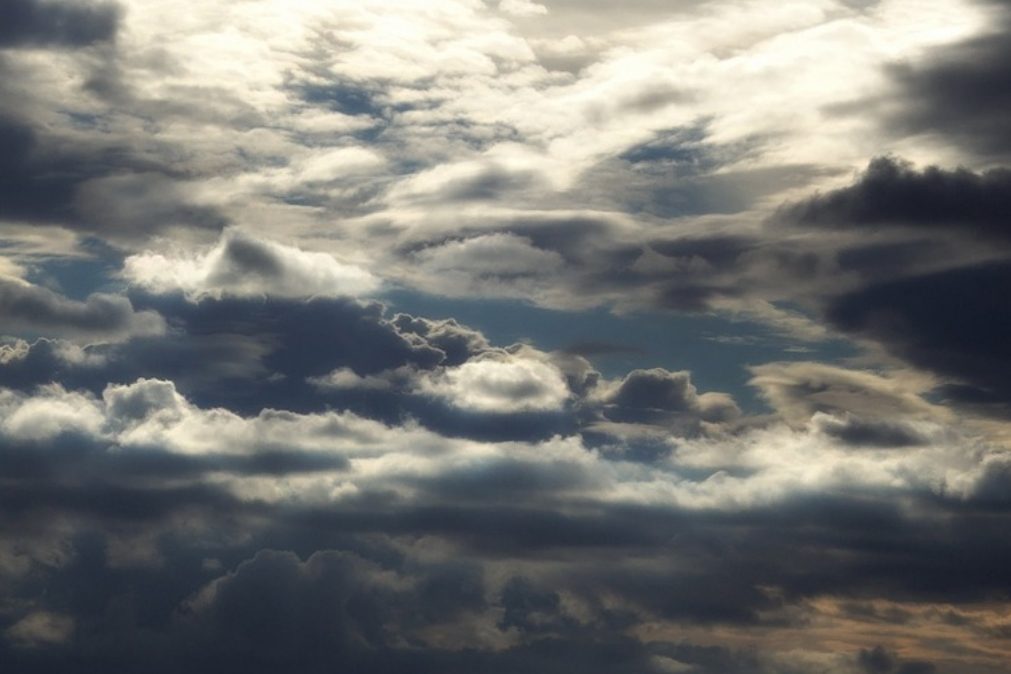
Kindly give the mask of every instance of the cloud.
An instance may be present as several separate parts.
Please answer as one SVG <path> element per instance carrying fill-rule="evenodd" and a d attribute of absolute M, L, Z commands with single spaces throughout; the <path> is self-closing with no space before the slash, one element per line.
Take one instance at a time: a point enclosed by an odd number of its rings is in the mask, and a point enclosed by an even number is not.
<path fill-rule="evenodd" d="M 1006 376 L 1011 358 L 1008 346 L 1011 335 L 1011 325 L 1005 318 L 1008 314 L 1007 298 L 1011 288 L 1011 268 L 1006 262 L 996 262 L 909 277 L 875 284 L 836 298 L 828 308 L 828 318 L 839 329 L 877 341 L 897 356 L 948 379 L 951 385 L 945 391 L 955 400 L 997 405 L 996 413 L 1011 399 Z"/>
<path fill-rule="evenodd" d="M 1011 170 L 997 168 L 979 174 L 963 168 L 949 171 L 934 166 L 918 171 L 909 163 L 890 157 L 880 157 L 871 161 L 863 175 L 851 186 L 820 195 L 781 209 L 778 217 L 795 223 L 810 226 L 851 227 L 868 228 L 886 226 L 947 229 L 953 231 L 963 229 L 1000 240 L 1008 235 L 1006 224 L 1011 215 Z"/>
<path fill-rule="evenodd" d="M 524 18 L 547 14 L 549 10 L 546 6 L 527 0 L 501 0 L 498 6 L 500 11 L 513 16 Z"/>
<path fill-rule="evenodd" d="M 1006 7 L 998 2 L 980 2 L 983 8 L 989 10 L 987 29 L 967 39 L 933 50 L 926 58 L 892 65 L 887 72 L 898 87 L 894 110 L 888 116 L 888 122 L 901 132 L 932 135 L 943 142 L 956 144 L 983 157 L 1006 158 L 1011 150 L 1011 125 L 1003 113 L 1011 102 L 1010 70 L 1011 46 L 1007 28 L 1011 21 Z"/>
<path fill-rule="evenodd" d="M 901 418 L 922 419 L 945 419 L 945 410 L 926 401 L 922 396 L 931 386 L 913 377 L 887 376 L 873 372 L 842 368 L 837 366 L 813 362 L 780 362 L 751 367 L 753 377 L 750 381 L 777 412 L 792 423 L 805 423 L 816 413 L 834 414 L 853 414 L 864 418 L 885 421 Z"/>
<path fill-rule="evenodd" d="M 515 353 L 498 353 L 490 352 L 459 365 L 431 375 L 420 382 L 421 391 L 445 400 L 452 405 L 464 410 L 487 413 L 507 413 L 561 410 L 571 394 L 560 371 L 549 362 L 533 356 L 529 351 L 521 350 Z"/>
<path fill-rule="evenodd" d="M 27 615 L 6 630 L 7 637 L 20 645 L 35 647 L 58 645 L 67 642 L 73 635 L 75 625 L 73 617 L 42 611 L 37 611 Z"/>
<path fill-rule="evenodd" d="M 200 3 L 10 1 L 0 11 L 0 324 L 13 335 L 0 339 L 0 659 L 11 671 L 288 671 L 689 674 L 885 674 L 1008 670 L 1002 647 L 1011 564 L 1005 303 L 1007 192 L 1003 9 L 998 2 L 875 0 L 661 2 L 418 0 L 204 2 Z"/>
<path fill-rule="evenodd" d="M 371 273 L 357 266 L 342 263 L 326 253 L 310 252 L 257 238 L 234 228 L 225 231 L 217 245 L 205 253 L 177 256 L 148 252 L 127 257 L 124 263 L 123 276 L 134 285 L 155 293 L 183 292 L 190 298 L 233 296 L 323 297 L 358 296 L 378 290 L 379 282 Z"/>
<path fill-rule="evenodd" d="M 113 3 L 100 2 L 65 2 L 57 0 L 6 0 L 0 10 L 0 47 L 36 46 L 81 47 L 115 38 L 121 9 Z"/>
<path fill-rule="evenodd" d="M 614 421 L 659 424 L 675 424 L 689 420 L 699 420 L 711 422 L 727 421 L 739 416 L 740 411 L 731 397 L 720 393 L 698 394 L 687 371 L 672 372 L 659 367 L 647 370 L 635 370 L 603 391 L 595 394 L 603 405 L 605 417 Z"/>
<path fill-rule="evenodd" d="M 0 277 L 0 316 L 3 320 L 3 330 L 9 335 L 25 334 L 62 336 L 72 340 L 86 342 L 119 341 L 135 336 L 157 335 L 166 330 L 164 319 L 152 310 L 136 311 L 130 301 L 123 296 L 100 293 L 91 294 L 83 301 L 71 300 L 48 289 L 11 277 Z"/>

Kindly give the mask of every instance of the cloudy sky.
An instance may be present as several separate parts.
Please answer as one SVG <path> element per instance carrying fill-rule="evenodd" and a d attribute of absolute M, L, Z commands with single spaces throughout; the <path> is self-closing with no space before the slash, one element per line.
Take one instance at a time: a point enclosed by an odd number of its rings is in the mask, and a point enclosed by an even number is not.
<path fill-rule="evenodd" d="M 9 672 L 323 672 L 476 674 L 1008 674 L 1011 670 L 1011 77 L 1011 6 L 1001 0 L 143 0 L 0 0 L 0 658 Z"/>

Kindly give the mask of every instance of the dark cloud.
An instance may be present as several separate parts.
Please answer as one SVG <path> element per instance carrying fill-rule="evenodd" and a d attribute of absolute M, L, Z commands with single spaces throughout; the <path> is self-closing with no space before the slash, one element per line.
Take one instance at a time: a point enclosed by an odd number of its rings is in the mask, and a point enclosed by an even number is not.
<path fill-rule="evenodd" d="M 876 420 L 865 420 L 851 415 L 841 419 L 833 417 L 820 417 L 815 420 L 815 425 L 821 432 L 838 439 L 847 444 L 858 447 L 904 447 L 924 444 L 929 441 L 922 434 L 906 424 Z"/>
<path fill-rule="evenodd" d="M 839 297 L 830 304 L 827 314 L 830 321 L 845 332 L 877 340 L 897 355 L 914 364 L 950 378 L 953 384 L 946 391 L 951 397 L 969 402 L 1004 404 L 1011 402 L 1011 328 L 1011 264 L 1001 262 L 946 271 L 877 284 Z"/>
<path fill-rule="evenodd" d="M 171 226 L 187 226 L 220 230 L 228 224 L 228 220 L 212 207 L 194 203 L 176 181 L 181 175 L 179 171 L 159 164 L 124 145 L 105 144 L 94 138 L 86 141 L 58 138 L 25 120 L 23 115 L 9 109 L 19 101 L 11 97 L 0 109 L 0 210 L 0 217 L 37 223 L 63 225 L 73 229 L 100 233 L 116 242 L 145 240 L 152 232 Z"/>
<path fill-rule="evenodd" d="M 872 228 L 890 225 L 968 231 L 985 237 L 1008 239 L 1011 234 L 1011 169 L 997 169 L 976 173 L 966 169 L 945 170 L 934 166 L 918 171 L 908 163 L 891 157 L 882 157 L 872 160 L 858 181 L 851 186 L 812 197 L 808 200 L 786 206 L 780 210 L 778 217 L 789 222 L 811 226 L 856 227 Z"/>
<path fill-rule="evenodd" d="M 154 311 L 136 311 L 127 297 L 107 294 L 92 294 L 83 302 L 68 299 L 48 289 L 13 279 L 0 277 L 0 318 L 3 322 L 1 329 L 8 335 L 48 335 L 97 341 L 106 340 L 116 341 L 135 335 L 163 333 L 165 326 L 162 317 Z"/>
<path fill-rule="evenodd" d="M 0 7 L 0 47 L 37 46 L 81 47 L 111 40 L 115 37 L 120 15 L 120 8 L 113 3 L 84 1 L 80 2 L 63 2 L 55 0 L 5 0 Z"/>
<path fill-rule="evenodd" d="M 983 2 L 984 8 L 1004 14 L 993 18 L 992 30 L 965 41 L 933 50 L 925 59 L 891 66 L 888 73 L 900 89 L 899 111 L 891 115 L 890 123 L 899 131 L 907 133 L 930 133 L 962 145 L 971 151 L 987 157 L 1006 157 L 1011 150 L 1011 124 L 1006 113 L 1011 104 L 1011 18 L 1003 2 Z"/>
<path fill-rule="evenodd" d="M 726 421 L 739 415 L 739 410 L 731 398 L 723 394 L 698 394 L 688 372 L 671 372 L 661 368 L 647 370 L 635 370 L 625 376 L 617 386 L 602 398 L 604 415 L 614 421 L 638 423 L 669 424 L 680 425 L 699 421 Z"/>
<path fill-rule="evenodd" d="M 879 645 L 869 649 L 865 649 L 860 652 L 857 659 L 859 667 L 867 674 L 931 674 L 937 670 L 932 663 L 914 660 L 908 661 L 902 661 L 893 653 Z"/>
<path fill-rule="evenodd" d="M 918 240 L 890 241 L 878 243 L 861 243 L 839 250 L 835 258 L 840 270 L 844 272 L 855 272 L 870 280 L 882 280 L 943 258 L 944 253 L 951 253 L 950 246 L 941 241 Z"/>

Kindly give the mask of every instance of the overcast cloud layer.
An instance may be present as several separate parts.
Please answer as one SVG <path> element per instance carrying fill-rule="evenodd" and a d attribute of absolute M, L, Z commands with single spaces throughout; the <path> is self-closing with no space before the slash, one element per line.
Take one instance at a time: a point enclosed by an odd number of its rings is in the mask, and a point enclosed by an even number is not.
<path fill-rule="evenodd" d="M 1011 8 L 999 0 L 604 1 L 600 0 L 0 0 L 0 660 L 10 672 L 220 672 L 788 674 L 1011 674 Z"/>

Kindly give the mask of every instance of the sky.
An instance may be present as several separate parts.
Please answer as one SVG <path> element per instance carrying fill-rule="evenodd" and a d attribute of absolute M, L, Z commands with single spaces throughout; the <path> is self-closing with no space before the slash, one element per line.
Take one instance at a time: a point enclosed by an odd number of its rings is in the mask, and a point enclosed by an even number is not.
<path fill-rule="evenodd" d="M 0 0 L 0 660 L 8 672 L 556 674 L 1011 674 L 1011 102 L 1011 4 L 998 0 L 206 0 Z"/>

